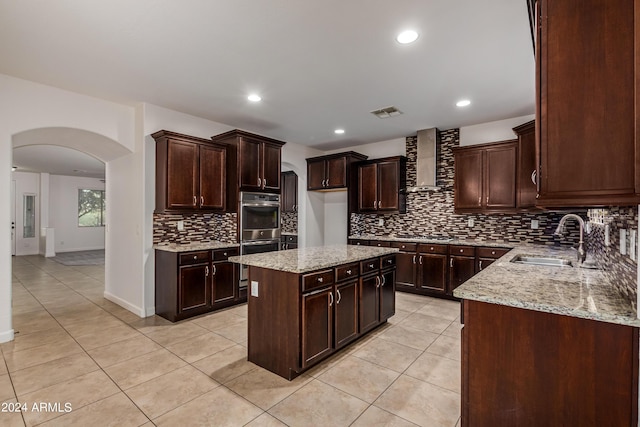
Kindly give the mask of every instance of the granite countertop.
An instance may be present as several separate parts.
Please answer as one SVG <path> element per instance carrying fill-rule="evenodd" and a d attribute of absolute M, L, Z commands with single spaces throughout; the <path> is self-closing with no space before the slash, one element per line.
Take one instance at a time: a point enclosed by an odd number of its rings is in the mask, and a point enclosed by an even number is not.
<path fill-rule="evenodd" d="M 384 248 L 364 246 L 344 245 L 331 245 L 333 246 L 312 247 L 240 256 L 230 257 L 229 261 L 247 265 L 300 274 L 331 267 L 381 256 L 398 252 L 397 248 Z"/>
<path fill-rule="evenodd" d="M 173 243 L 167 244 L 157 244 L 153 246 L 154 249 L 161 250 L 169 252 L 183 252 L 203 250 L 222 249 L 228 248 L 239 247 L 239 243 L 233 243 L 217 241 L 211 241 L 207 242 L 194 242 L 186 244 Z"/>
<path fill-rule="evenodd" d="M 281 235 L 288 236 L 296 236 L 298 235 L 297 232 L 281 232 Z"/>
<path fill-rule="evenodd" d="M 609 282 L 601 270 L 593 270 L 577 267 L 575 251 L 570 249 L 556 248 L 540 245 L 524 244 L 518 245 L 502 257 L 454 290 L 454 296 L 459 298 L 503 305 L 618 324 L 640 327 L 640 321 L 629 301 L 618 293 Z M 510 261 L 517 255 L 524 255 L 563 258 L 573 262 L 574 267 L 561 267 L 518 264 Z"/>
<path fill-rule="evenodd" d="M 439 237 L 406 237 L 391 235 L 386 235 L 382 236 L 376 235 L 350 235 L 347 239 L 355 239 L 379 241 L 404 242 L 435 244 L 464 245 L 489 247 L 512 248 L 518 243 L 508 242 L 482 241 L 469 239 L 469 240 L 453 238 Z"/>

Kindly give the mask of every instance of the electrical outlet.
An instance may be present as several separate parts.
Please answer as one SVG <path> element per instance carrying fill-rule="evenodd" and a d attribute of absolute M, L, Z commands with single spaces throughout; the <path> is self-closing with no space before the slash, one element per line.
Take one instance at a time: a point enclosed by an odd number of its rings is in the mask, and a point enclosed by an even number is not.
<path fill-rule="evenodd" d="M 468 227 L 474 227 L 474 220 L 473 218 L 469 218 L 468 221 Z"/>
<path fill-rule="evenodd" d="M 611 225 L 607 224 L 605 226 L 605 231 L 604 242 L 605 246 L 609 247 L 611 243 L 610 240 L 610 226 Z"/>
<path fill-rule="evenodd" d="M 184 222 L 183 220 L 179 220 L 178 222 L 177 220 L 177 230 L 179 231 L 183 231 L 184 229 Z"/>
<path fill-rule="evenodd" d="M 539 227 L 539 221 L 534 219 L 535 220 L 531 220 L 531 229 L 538 229 Z"/>
<path fill-rule="evenodd" d="M 630 237 L 629 236 L 630 244 L 630 251 L 629 249 L 630 254 L 630 258 L 635 261 L 636 260 L 637 230 L 633 229 L 631 229 L 629 233 Z"/>
<path fill-rule="evenodd" d="M 251 281 L 251 296 L 254 297 L 258 297 L 258 294 L 259 282 L 255 281 Z"/>
<path fill-rule="evenodd" d="M 384 220 L 383 218 L 379 218 L 378 221 L 378 226 L 382 227 L 383 225 L 384 227 Z"/>
<path fill-rule="evenodd" d="M 627 244 L 626 239 L 627 241 L 627 230 L 625 229 L 621 229 L 619 230 L 620 234 L 620 254 L 625 255 L 626 255 L 627 251 L 626 248 Z"/>

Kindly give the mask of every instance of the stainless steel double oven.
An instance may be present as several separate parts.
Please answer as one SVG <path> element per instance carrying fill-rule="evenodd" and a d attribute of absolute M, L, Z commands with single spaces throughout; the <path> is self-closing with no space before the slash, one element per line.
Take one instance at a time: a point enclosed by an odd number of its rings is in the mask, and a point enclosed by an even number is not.
<path fill-rule="evenodd" d="M 278 251 L 280 246 L 280 234 L 281 230 L 280 223 L 280 194 L 258 193 L 242 192 L 240 195 L 239 225 L 240 223 L 240 254 L 244 255 L 275 251 Z M 248 267 L 241 264 L 240 273 L 240 289 L 243 290 L 247 285 L 247 279 Z"/>

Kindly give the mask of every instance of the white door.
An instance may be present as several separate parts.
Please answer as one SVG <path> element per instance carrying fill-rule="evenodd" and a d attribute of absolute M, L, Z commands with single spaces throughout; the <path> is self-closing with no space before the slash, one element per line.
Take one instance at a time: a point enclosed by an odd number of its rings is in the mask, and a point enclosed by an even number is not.
<path fill-rule="evenodd" d="M 11 207 L 10 205 L 11 215 L 11 252 L 14 257 L 16 253 L 16 202 L 15 198 L 16 188 L 16 181 L 12 179 L 11 184 L 11 196 L 10 201 Z"/>

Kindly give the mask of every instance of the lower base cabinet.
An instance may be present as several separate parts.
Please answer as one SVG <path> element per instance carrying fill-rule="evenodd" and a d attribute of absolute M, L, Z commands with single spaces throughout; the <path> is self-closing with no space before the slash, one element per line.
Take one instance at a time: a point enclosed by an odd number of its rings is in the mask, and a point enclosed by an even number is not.
<path fill-rule="evenodd" d="M 249 296 L 248 360 L 287 379 L 291 380 L 326 357 L 380 325 L 395 314 L 395 285 L 396 255 L 389 255 L 344 265 L 330 269 L 300 274 L 249 266 L 249 280 L 258 284 L 257 296 Z"/>
<path fill-rule="evenodd" d="M 475 301 L 463 300 L 462 359 L 462 426 L 638 426 L 638 329 L 634 327 Z"/>
<path fill-rule="evenodd" d="M 238 280 L 239 276 L 238 265 L 227 261 L 228 257 L 238 255 L 238 248 L 182 252 L 173 252 L 156 249 L 155 260 L 155 306 L 156 314 L 174 322 L 246 301 L 246 295 L 243 297 L 238 294 Z"/>

